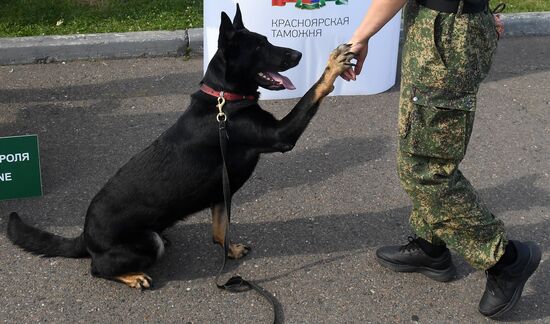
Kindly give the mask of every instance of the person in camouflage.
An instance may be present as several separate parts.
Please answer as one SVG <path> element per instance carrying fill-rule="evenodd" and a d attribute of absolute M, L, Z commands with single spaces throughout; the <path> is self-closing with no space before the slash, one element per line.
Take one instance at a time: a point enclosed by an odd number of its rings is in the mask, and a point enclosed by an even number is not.
<path fill-rule="evenodd" d="M 413 201 L 413 209 L 410 222 L 417 235 L 432 243 L 440 244 L 444 242 L 464 257 L 474 267 L 485 270 L 495 264 L 504 253 L 507 242 L 503 222 L 495 218 L 483 204 L 474 189 L 457 168 L 465 154 L 473 126 L 476 104 L 476 95 L 479 85 L 488 73 L 497 42 L 497 37 L 492 15 L 483 13 L 478 15 L 441 13 L 411 2 L 405 13 L 406 41 L 403 54 L 399 122 L 398 169 L 402 185 Z"/>
<path fill-rule="evenodd" d="M 541 252 L 536 243 L 507 240 L 503 222 L 495 217 L 483 203 L 473 187 L 458 168 L 465 155 L 472 131 L 476 107 L 476 96 L 480 84 L 489 71 L 499 36 L 493 15 L 489 12 L 487 0 L 450 0 L 446 1 L 426 0 L 373 0 L 367 14 L 349 42 L 357 56 L 357 65 L 341 75 L 346 80 L 355 80 L 367 55 L 369 39 L 406 4 L 404 15 L 405 40 L 402 57 L 397 162 L 400 181 L 413 203 L 410 224 L 415 233 L 406 245 L 380 247 L 375 255 L 380 264 L 395 271 L 404 272 L 419 272 L 437 281 L 448 281 L 454 278 L 456 271 L 448 248 L 453 249 L 475 268 L 487 271 L 487 285 L 478 310 L 488 317 L 498 317 L 509 311 L 519 300 L 523 287 L 540 262 Z"/>

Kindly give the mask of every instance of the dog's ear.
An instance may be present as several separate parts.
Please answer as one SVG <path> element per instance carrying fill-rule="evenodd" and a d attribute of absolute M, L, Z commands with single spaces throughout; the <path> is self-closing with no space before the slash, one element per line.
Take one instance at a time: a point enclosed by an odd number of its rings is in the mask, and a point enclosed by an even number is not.
<path fill-rule="evenodd" d="M 235 34 L 236 31 L 232 24 L 232 23 L 228 15 L 224 12 L 222 12 L 221 15 L 221 22 L 220 26 L 218 44 L 219 48 L 225 48 L 227 42 L 231 40 Z"/>
<path fill-rule="evenodd" d="M 242 16 L 239 4 L 237 2 L 236 8 L 236 12 L 235 16 L 233 20 L 233 24 L 234 28 L 238 30 L 241 29 L 245 29 L 245 27 L 242 20 Z"/>

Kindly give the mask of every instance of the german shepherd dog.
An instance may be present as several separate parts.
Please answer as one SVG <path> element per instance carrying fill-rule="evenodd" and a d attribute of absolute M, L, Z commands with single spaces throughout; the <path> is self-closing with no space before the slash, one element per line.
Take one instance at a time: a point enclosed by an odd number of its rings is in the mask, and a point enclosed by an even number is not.
<path fill-rule="evenodd" d="M 349 66 L 354 54 L 349 52 L 349 45 L 341 45 L 332 53 L 321 77 L 284 118 L 278 120 L 270 113 L 261 109 L 257 102 L 259 86 L 271 90 L 294 89 L 291 81 L 278 73 L 296 66 L 301 58 L 301 53 L 291 49 L 272 45 L 264 36 L 247 30 L 243 24 L 239 6 L 232 23 L 226 13 L 222 12 L 217 51 L 209 64 L 201 84 L 201 90 L 192 94 L 190 106 L 177 121 L 151 144 L 121 167 L 95 196 L 87 209 L 83 233 L 75 238 L 60 237 L 25 224 L 16 212 L 10 213 L 6 235 L 15 244 L 29 252 L 48 257 L 58 256 L 74 258 L 91 257 L 91 275 L 117 281 L 134 288 L 142 289 L 151 287 L 152 279 L 143 272 L 164 253 L 165 242 L 161 236 L 162 231 L 191 214 L 211 207 L 213 242 L 224 246 L 224 234 L 229 222 L 225 216 L 222 183 L 222 159 L 218 134 L 217 107 L 218 98 L 223 96 L 227 101 L 224 108 L 227 117 L 228 145 L 227 163 L 231 193 L 235 193 L 252 174 L 261 153 L 290 151 L 318 109 L 322 99 L 332 91 L 335 79 Z M 246 245 L 229 242 L 228 257 L 239 258 L 249 253 Z"/>

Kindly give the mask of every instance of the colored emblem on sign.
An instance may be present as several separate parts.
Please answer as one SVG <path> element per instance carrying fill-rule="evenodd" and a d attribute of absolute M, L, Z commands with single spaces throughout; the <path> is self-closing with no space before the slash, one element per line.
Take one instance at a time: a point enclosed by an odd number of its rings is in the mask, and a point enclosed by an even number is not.
<path fill-rule="evenodd" d="M 340 5 L 347 4 L 349 0 L 272 0 L 272 6 L 284 6 L 288 3 L 296 3 L 295 7 L 302 9 L 318 9 L 326 5 L 326 2 L 335 2 L 336 5 Z"/>

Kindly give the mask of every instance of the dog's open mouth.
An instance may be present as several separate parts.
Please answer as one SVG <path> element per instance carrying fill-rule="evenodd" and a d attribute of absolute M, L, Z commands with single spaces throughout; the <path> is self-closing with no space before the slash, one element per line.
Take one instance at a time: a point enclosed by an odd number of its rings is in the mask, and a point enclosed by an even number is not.
<path fill-rule="evenodd" d="M 269 90 L 281 90 L 285 89 L 292 90 L 296 89 L 290 79 L 276 72 L 261 72 L 256 75 L 256 81 L 260 86 Z"/>

